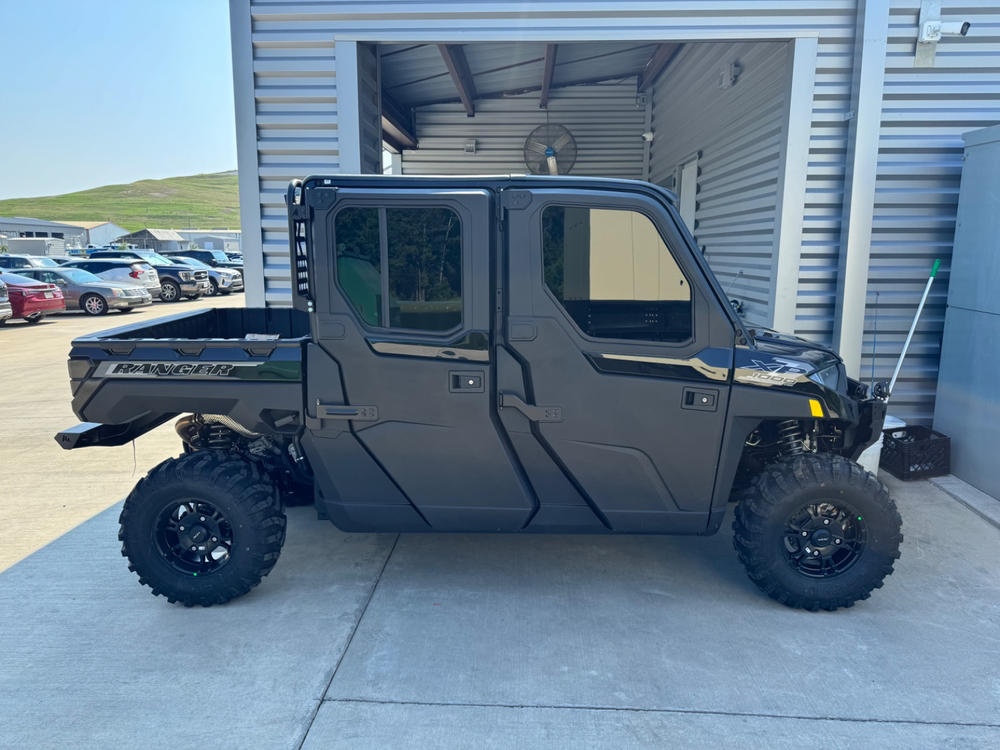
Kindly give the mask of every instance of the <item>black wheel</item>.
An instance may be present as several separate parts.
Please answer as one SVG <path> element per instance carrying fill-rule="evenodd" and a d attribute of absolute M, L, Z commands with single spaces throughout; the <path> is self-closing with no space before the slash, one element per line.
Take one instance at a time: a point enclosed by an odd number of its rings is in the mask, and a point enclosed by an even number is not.
<path fill-rule="evenodd" d="M 36 324 L 42 321 L 43 317 L 44 317 L 42 313 L 34 313 L 25 317 L 24 320 L 29 324 Z"/>
<path fill-rule="evenodd" d="M 92 293 L 83 296 L 80 300 L 80 308 L 89 315 L 105 315 L 108 311 L 108 305 L 106 300 L 98 294 Z"/>
<path fill-rule="evenodd" d="M 171 280 L 167 279 L 162 281 L 161 286 L 160 299 L 164 302 L 175 302 L 179 300 L 181 296 L 181 290 L 179 285 Z"/>
<path fill-rule="evenodd" d="M 227 453 L 201 451 L 162 462 L 135 486 L 125 502 L 120 518 L 119 538 L 122 543 L 122 554 L 129 559 L 129 569 L 138 574 L 140 583 L 151 587 L 152 593 L 187 606 L 221 604 L 247 593 L 271 571 L 279 556 L 285 535 L 286 520 L 275 485 L 254 464 Z"/>
<path fill-rule="evenodd" d="M 872 590 L 882 586 L 884 578 L 892 573 L 902 539 L 900 516 L 883 483 L 852 461 L 833 454 L 798 456 L 769 465 L 752 483 L 735 509 L 734 546 L 752 581 L 773 599 L 794 608 L 834 610 L 868 598 Z"/>
<path fill-rule="evenodd" d="M 207 296 L 216 296 L 220 294 L 220 291 L 218 283 L 214 278 L 210 278 L 210 289 Z"/>

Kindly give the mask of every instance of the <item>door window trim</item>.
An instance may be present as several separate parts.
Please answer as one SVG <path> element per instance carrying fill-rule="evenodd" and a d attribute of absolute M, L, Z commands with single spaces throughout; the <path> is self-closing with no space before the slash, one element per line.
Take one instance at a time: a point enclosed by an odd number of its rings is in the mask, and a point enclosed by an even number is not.
<path fill-rule="evenodd" d="M 470 317 L 472 312 L 472 283 L 470 278 L 472 259 L 471 216 L 467 216 L 467 209 L 458 202 L 446 196 L 430 195 L 417 197 L 412 195 L 387 196 L 383 198 L 350 195 L 338 200 L 336 206 L 329 212 L 327 231 L 331 239 L 330 248 L 331 257 L 330 268 L 331 285 L 346 304 L 346 308 L 362 330 L 373 333 L 382 339 L 395 338 L 401 341 L 414 341 L 420 339 L 443 340 L 452 341 L 458 334 L 474 330 Z M 337 269 L 337 245 L 336 220 L 340 213 L 349 208 L 376 208 L 379 219 L 379 245 L 380 273 L 382 291 L 388 288 L 388 235 L 387 208 L 445 208 L 452 211 L 460 221 L 461 263 L 461 320 L 457 325 L 445 330 L 435 331 L 370 324 L 361 317 L 340 281 Z M 388 323 L 390 302 L 388 294 L 382 294 L 380 318 Z"/>
<path fill-rule="evenodd" d="M 572 326 L 574 333 L 587 342 L 635 347 L 646 346 L 676 350 L 690 349 L 698 339 L 698 310 L 701 299 L 690 280 L 691 275 L 683 260 L 677 255 L 665 236 L 660 224 L 648 208 L 637 204 L 632 196 L 622 197 L 621 205 L 614 205 L 618 201 L 608 201 L 598 196 L 588 196 L 574 195 L 561 198 L 555 195 L 549 196 L 535 192 L 538 202 L 529 219 L 531 232 L 538 244 L 538 262 L 535 269 L 535 282 L 540 283 L 542 291 L 557 308 L 565 320 Z M 543 211 L 550 206 L 578 207 L 591 209 L 622 210 L 634 211 L 646 217 L 653 225 L 684 278 L 691 295 L 691 336 L 681 341 L 661 341 L 646 339 L 625 339 L 593 336 L 583 331 L 558 298 L 553 294 L 545 280 L 544 236 L 542 220 Z"/>

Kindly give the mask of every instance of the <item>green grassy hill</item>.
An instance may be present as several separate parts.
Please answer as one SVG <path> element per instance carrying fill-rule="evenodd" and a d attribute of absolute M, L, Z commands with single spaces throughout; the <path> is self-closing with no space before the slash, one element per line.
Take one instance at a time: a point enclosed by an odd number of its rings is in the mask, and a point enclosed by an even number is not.
<path fill-rule="evenodd" d="M 122 185 L 110 185 L 62 195 L 31 198 L 0 200 L 0 216 L 21 216 L 56 221 L 111 221 L 131 231 L 148 227 L 167 228 L 238 228 L 240 224 L 237 179 L 235 171 L 151 180 L 144 180 Z"/>

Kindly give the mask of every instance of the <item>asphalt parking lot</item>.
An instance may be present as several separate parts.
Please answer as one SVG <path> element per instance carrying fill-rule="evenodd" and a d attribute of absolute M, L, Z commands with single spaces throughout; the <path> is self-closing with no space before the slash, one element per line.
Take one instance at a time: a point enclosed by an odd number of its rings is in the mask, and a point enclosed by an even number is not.
<path fill-rule="evenodd" d="M 900 507 L 906 536 L 896 572 L 870 600 L 832 614 L 789 610 L 767 599 L 748 581 L 733 552 L 728 530 L 709 538 L 343 534 L 305 508 L 290 508 L 288 538 L 280 562 L 259 588 L 224 607 L 186 609 L 152 597 L 129 573 L 116 540 L 119 501 L 135 480 L 131 447 L 63 453 L 50 436 L 72 421 L 63 359 L 72 336 L 122 323 L 110 316 L 100 321 L 64 318 L 33 331 L 2 330 L 0 419 L 22 435 L 4 448 L 6 517 L 1 548 L 19 544 L 25 558 L 0 574 L 0 747 L 150 747 L 370 748 L 761 747 L 995 748 L 1000 742 L 1000 529 L 927 482 L 905 484 L 885 477 Z M 178 449 L 169 424 L 136 442 L 136 476 Z"/>
<path fill-rule="evenodd" d="M 79 422 L 70 408 L 70 393 L 66 362 L 73 337 L 189 310 L 215 306 L 244 306 L 244 294 L 238 294 L 169 304 L 157 303 L 125 315 L 116 312 L 94 317 L 76 311 L 49 316 L 34 326 L 18 320 L 8 321 L 0 330 L 0 425 L 4 426 L 0 447 L 3 469 L 4 523 L 0 525 L 0 571 L 124 497 L 143 471 L 179 451 L 179 444 L 172 427 L 166 424 L 135 442 L 135 460 L 132 445 L 98 451 L 63 451 L 52 438 L 57 432 Z"/>

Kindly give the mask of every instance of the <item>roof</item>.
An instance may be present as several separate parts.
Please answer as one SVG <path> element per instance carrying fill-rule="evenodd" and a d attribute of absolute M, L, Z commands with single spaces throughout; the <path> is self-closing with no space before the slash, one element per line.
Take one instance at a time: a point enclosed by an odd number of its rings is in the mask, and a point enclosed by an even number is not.
<path fill-rule="evenodd" d="M 161 241 L 184 241 L 184 239 L 177 231 L 170 229 L 147 228 L 126 235 L 119 239 L 126 240 L 130 238 L 149 238 Z"/>
<path fill-rule="evenodd" d="M 639 76 L 657 52 L 660 43 L 653 41 L 624 41 L 620 42 L 574 42 L 549 45 L 543 42 L 480 42 L 464 45 L 448 45 L 462 48 L 477 98 L 501 97 L 541 88 L 545 69 L 547 47 L 552 46 L 554 61 L 550 87 L 554 89 L 582 83 L 593 83 Z M 455 84 L 437 44 L 380 44 L 383 91 L 404 107 L 460 101 Z"/>
<path fill-rule="evenodd" d="M 111 225 L 114 223 L 110 221 L 67 221 L 63 223 L 89 230 L 104 225 Z"/>
<path fill-rule="evenodd" d="M 44 227 L 80 228 L 79 225 L 73 224 L 69 222 L 58 222 L 26 217 L 0 217 L 0 225 L 7 223 Z"/>

